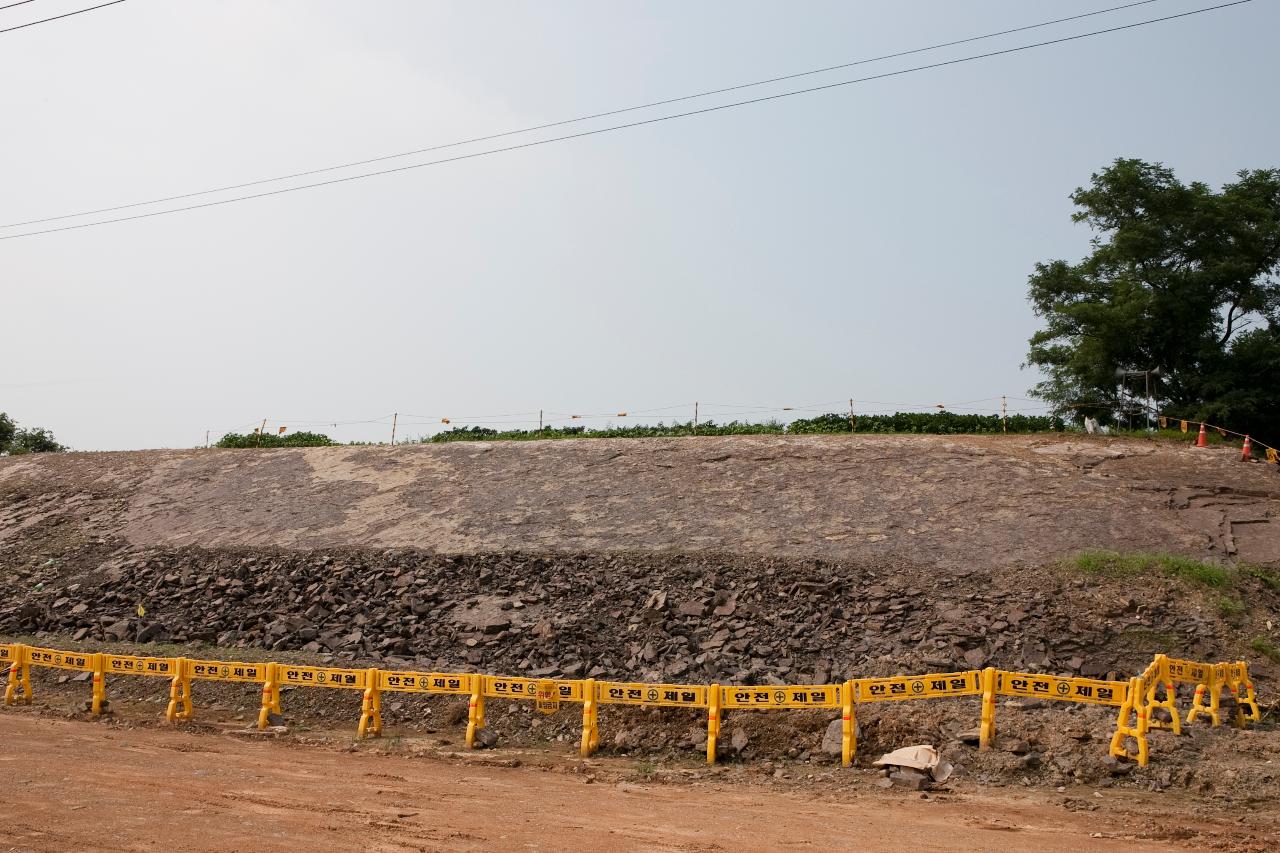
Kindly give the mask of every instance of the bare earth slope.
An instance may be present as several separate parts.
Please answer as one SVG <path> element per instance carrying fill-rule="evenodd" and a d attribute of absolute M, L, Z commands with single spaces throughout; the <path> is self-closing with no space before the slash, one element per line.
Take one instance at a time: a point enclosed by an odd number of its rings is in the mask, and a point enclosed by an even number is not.
<path fill-rule="evenodd" d="M 889 558 L 936 565 L 1036 565 L 1085 548 L 1176 550 L 1196 557 L 1280 560 L 1280 478 L 1274 466 L 1241 463 L 1233 450 L 1192 448 L 1131 439 L 1029 436 L 893 436 L 751 436 L 637 440 L 598 440 L 265 450 L 208 450 L 70 454 L 0 459 L 0 547 L 50 532 L 87 541 L 102 537 L 132 545 L 227 547 L 415 547 L 444 553 L 645 551 L 706 552 L 870 560 Z"/>

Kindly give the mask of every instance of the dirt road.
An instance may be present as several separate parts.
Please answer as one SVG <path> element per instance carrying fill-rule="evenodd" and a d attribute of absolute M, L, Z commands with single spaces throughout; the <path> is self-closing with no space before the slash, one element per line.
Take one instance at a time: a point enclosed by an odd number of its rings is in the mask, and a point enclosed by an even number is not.
<path fill-rule="evenodd" d="M 445 759 L 373 753 L 159 728 L 130 728 L 7 711 L 0 715 L 0 791 L 5 802 L 5 847 L 10 850 L 443 850 L 510 849 L 547 850 L 758 850 L 803 849 L 1080 851 L 1088 850 L 1184 849 L 1177 839 L 1195 838 L 1197 846 L 1230 841 L 1233 822 L 1151 817 L 1196 809 L 1177 808 L 1170 797 L 1111 790 L 1094 799 L 1091 789 L 1065 796 L 1049 792 L 967 789 L 929 795 L 870 787 L 866 774 L 850 771 L 848 786 L 820 791 L 762 785 L 728 769 L 723 776 L 662 784 L 645 783 L 621 762 L 591 762 L 587 769 L 562 756 L 533 756 L 522 766 L 508 767 L 512 753 Z"/>

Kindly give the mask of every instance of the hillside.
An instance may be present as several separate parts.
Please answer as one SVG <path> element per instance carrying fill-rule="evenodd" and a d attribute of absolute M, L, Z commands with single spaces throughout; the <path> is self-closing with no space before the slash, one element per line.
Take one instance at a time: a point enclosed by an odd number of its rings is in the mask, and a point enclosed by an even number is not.
<path fill-rule="evenodd" d="M 1142 440 L 1046 436 L 858 436 L 753 436 L 250 450 L 199 450 L 45 455 L 0 459 L 0 557 L 92 545 L 284 548 L 411 547 L 439 553 L 532 552 L 676 552 L 866 560 L 889 559 L 948 567 L 1038 565 L 1085 548 L 1174 551 L 1206 559 L 1280 560 L 1280 479 L 1274 466 L 1241 463 L 1230 449 L 1197 449 Z"/>

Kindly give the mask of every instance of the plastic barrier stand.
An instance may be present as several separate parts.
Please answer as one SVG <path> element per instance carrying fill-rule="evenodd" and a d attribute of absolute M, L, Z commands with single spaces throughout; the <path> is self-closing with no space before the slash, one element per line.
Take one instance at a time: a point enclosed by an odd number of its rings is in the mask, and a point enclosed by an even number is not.
<path fill-rule="evenodd" d="M 1003 671 L 998 671 L 996 692 L 1002 695 L 1079 702 L 1112 706 L 1120 706 L 1126 701 L 1129 683 L 1071 677 L 1063 677 Z"/>
<path fill-rule="evenodd" d="M 190 660 L 189 665 L 189 677 L 197 680 L 252 682 L 262 683 L 267 680 L 268 663 L 247 663 L 230 661 Z"/>
<path fill-rule="evenodd" d="M 455 694 L 469 694 L 473 692 L 475 675 L 458 674 L 378 670 L 377 689 L 387 691 Z"/>
<path fill-rule="evenodd" d="M 928 674 L 924 675 L 858 679 L 853 681 L 857 702 L 861 703 L 954 696 L 981 695 L 980 670 L 960 672 Z"/>
<path fill-rule="evenodd" d="M 368 686 L 368 670 L 328 668 L 278 664 L 276 668 L 280 685 L 289 685 L 315 687 L 362 689 Z"/>
<path fill-rule="evenodd" d="M 16 644 L 0 644 L 0 663 L 11 663 L 16 660 L 19 646 Z"/>
<path fill-rule="evenodd" d="M 1168 658 L 1167 663 L 1168 667 L 1167 671 L 1168 677 L 1177 682 L 1192 683 L 1206 683 L 1213 666 L 1208 664 L 1172 658 Z"/>
<path fill-rule="evenodd" d="M 843 697 L 843 684 L 827 685 L 793 685 L 746 687 L 729 686 L 721 687 L 721 708 L 726 709 L 737 709 L 786 708 L 793 709 L 841 707 Z"/>
<path fill-rule="evenodd" d="M 111 674 L 121 674 L 166 677 L 173 677 L 179 674 L 180 666 L 177 659 L 171 658 L 155 658 L 115 655 L 103 655 L 105 672 Z"/>
<path fill-rule="evenodd" d="M 538 700 L 538 688 L 540 684 L 552 683 L 555 687 L 556 700 L 579 702 L 584 700 L 583 681 L 545 680 L 495 676 L 497 677 L 483 677 L 484 685 L 483 695 L 487 697 Z"/>
<path fill-rule="evenodd" d="M 71 652 L 35 647 L 28 647 L 28 663 L 39 666 L 86 671 L 93 671 L 95 655 L 91 653 Z"/>
<path fill-rule="evenodd" d="M 708 690 L 707 686 L 640 683 L 596 682 L 597 701 L 607 704 L 625 704 L 654 707 L 673 707 L 706 708 L 708 699 Z"/>

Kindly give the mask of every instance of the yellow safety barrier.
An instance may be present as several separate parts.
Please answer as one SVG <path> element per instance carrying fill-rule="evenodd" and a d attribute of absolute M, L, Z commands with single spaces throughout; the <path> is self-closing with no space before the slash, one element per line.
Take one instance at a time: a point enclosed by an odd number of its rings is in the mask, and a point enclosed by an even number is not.
<path fill-rule="evenodd" d="M 357 737 L 378 736 L 382 731 L 382 692 L 469 696 L 466 744 L 472 748 L 485 723 L 486 699 L 530 700 L 541 713 L 556 713 L 563 702 L 583 704 L 580 755 L 591 756 L 599 745 L 599 706 L 610 705 L 707 710 L 707 763 L 714 763 L 725 711 L 841 709 L 842 765 L 849 766 L 856 751 L 857 703 L 981 696 L 980 748 L 990 748 L 996 733 L 996 697 L 1001 695 L 1119 707 L 1116 728 L 1109 742 L 1109 754 L 1148 764 L 1150 730 L 1162 727 L 1181 733 L 1176 684 L 1196 684 L 1187 724 L 1205 715 L 1214 727 L 1221 724 L 1223 693 L 1229 693 L 1233 726 L 1242 727 L 1262 717 L 1245 661 L 1210 664 L 1157 655 L 1141 675 L 1126 682 L 987 669 L 943 673 L 855 679 L 838 684 L 757 686 L 687 685 L 511 677 L 472 674 L 319 667 L 269 662 L 258 663 L 149 657 L 68 651 L 10 643 L 0 645 L 0 665 L 6 665 L 5 705 L 31 702 L 30 666 L 38 666 L 92 672 L 92 712 L 98 715 L 106 705 L 105 676 L 111 674 L 170 678 L 167 721 L 187 719 L 193 715 L 191 680 L 262 683 L 262 699 L 257 726 L 264 728 L 281 713 L 281 687 L 320 687 L 363 691 Z M 1153 709 L 1168 709 L 1170 722 L 1152 720 Z"/>

